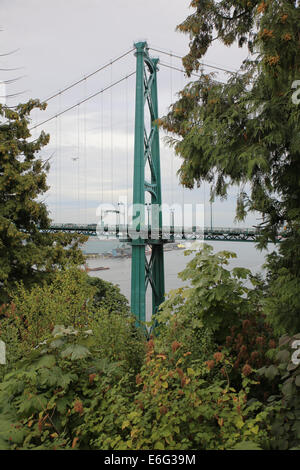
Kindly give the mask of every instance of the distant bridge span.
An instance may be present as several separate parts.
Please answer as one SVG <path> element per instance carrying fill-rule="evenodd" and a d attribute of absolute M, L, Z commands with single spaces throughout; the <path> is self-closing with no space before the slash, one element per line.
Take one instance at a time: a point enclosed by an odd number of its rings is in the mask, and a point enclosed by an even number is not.
<path fill-rule="evenodd" d="M 220 227 L 212 228 L 206 227 L 203 229 L 196 227 L 184 228 L 176 226 L 174 227 L 164 227 L 160 230 L 154 230 L 150 227 L 140 234 L 140 238 L 149 240 L 168 243 L 176 242 L 181 240 L 186 241 L 193 241 L 197 240 L 212 241 L 247 242 L 256 242 L 260 232 L 257 228 L 232 228 Z M 124 242 L 130 242 L 137 237 L 137 232 L 128 225 L 105 225 L 100 227 L 95 224 L 84 225 L 68 224 L 53 225 L 48 229 L 40 230 L 44 232 L 53 232 L 76 233 L 86 235 L 92 237 L 98 237 L 106 239 L 113 238 L 117 238 Z M 282 235 L 278 235 L 277 242 L 282 239 Z"/>

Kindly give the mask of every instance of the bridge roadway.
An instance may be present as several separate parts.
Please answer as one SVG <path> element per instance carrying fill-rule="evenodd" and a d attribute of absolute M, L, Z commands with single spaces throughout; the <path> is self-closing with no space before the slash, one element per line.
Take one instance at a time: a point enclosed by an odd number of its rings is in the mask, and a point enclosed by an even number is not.
<path fill-rule="evenodd" d="M 216 241 L 247 242 L 255 242 L 260 233 L 258 229 L 254 228 L 237 228 L 215 227 L 211 228 L 207 227 L 201 229 L 200 227 L 163 227 L 161 231 L 152 229 L 147 227 L 144 231 L 138 233 L 128 225 L 110 226 L 106 225 L 102 226 L 94 224 L 85 225 L 67 224 L 54 224 L 48 229 L 40 230 L 44 232 L 58 232 L 83 234 L 92 237 L 99 237 L 104 239 L 117 238 L 124 242 L 129 242 L 139 237 L 148 241 L 161 243 L 162 240 L 165 243 L 179 242 L 181 240 L 187 240 L 191 241 L 195 240 Z M 282 237 L 278 236 L 278 243 Z"/>

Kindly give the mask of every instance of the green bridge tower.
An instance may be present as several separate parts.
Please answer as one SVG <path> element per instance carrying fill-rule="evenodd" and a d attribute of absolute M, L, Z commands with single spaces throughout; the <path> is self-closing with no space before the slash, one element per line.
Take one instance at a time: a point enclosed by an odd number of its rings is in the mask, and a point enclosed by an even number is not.
<path fill-rule="evenodd" d="M 135 132 L 134 153 L 133 200 L 133 228 L 136 228 L 137 236 L 131 238 L 132 252 L 131 285 L 131 309 L 139 321 L 143 323 L 146 319 L 146 290 L 149 285 L 152 290 L 152 316 L 156 313 L 159 306 L 164 300 L 165 287 L 164 280 L 164 259 L 162 233 L 162 215 L 160 210 L 162 201 L 161 188 L 159 130 L 157 125 L 158 113 L 157 81 L 158 59 L 149 57 L 148 47 L 146 42 L 135 43 L 136 70 Z M 145 222 L 145 192 L 151 193 L 151 203 L 148 216 L 149 227 Z M 148 262 L 145 249 L 147 245 L 151 247 L 151 256 Z M 150 176 L 150 180 L 145 179 L 147 165 Z M 156 229 L 157 237 L 152 237 L 153 229 Z M 148 229 L 151 225 L 152 232 Z"/>

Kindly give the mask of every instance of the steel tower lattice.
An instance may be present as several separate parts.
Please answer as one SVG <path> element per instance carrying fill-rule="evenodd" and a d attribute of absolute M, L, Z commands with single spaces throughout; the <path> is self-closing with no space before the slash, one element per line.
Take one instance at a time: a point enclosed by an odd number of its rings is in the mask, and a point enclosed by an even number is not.
<path fill-rule="evenodd" d="M 160 159 L 159 130 L 157 125 L 158 113 L 157 78 L 158 59 L 149 57 L 147 42 L 139 42 L 135 44 L 136 50 L 136 87 L 135 120 L 134 165 L 133 190 L 133 224 L 140 233 L 139 237 L 131 241 L 132 249 L 131 282 L 131 309 L 139 322 L 146 322 L 146 291 L 149 284 L 152 290 L 152 316 L 156 313 L 159 306 L 164 300 L 165 289 L 164 276 L 164 258 L 162 232 L 162 214 L 160 209 L 162 205 Z M 157 237 L 152 238 L 145 221 L 145 192 L 151 193 L 151 230 L 156 229 Z M 145 165 L 149 165 L 151 177 L 151 182 L 145 179 Z M 149 262 L 146 256 L 145 248 L 148 244 L 151 248 L 151 256 Z M 150 116 L 150 127 L 146 130 L 146 113 L 148 109 Z"/>

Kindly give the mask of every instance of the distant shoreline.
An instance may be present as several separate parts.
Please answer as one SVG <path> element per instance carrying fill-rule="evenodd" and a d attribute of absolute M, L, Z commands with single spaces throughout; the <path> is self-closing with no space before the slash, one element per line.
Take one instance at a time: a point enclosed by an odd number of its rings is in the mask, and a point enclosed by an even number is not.
<path fill-rule="evenodd" d="M 122 253 L 122 249 L 118 254 L 118 255 L 112 253 L 112 251 L 103 252 L 101 253 L 97 252 L 93 253 L 85 253 L 83 250 L 83 253 L 87 259 L 99 259 L 99 258 L 103 259 L 112 258 L 110 257 L 117 258 L 131 258 L 131 254 L 127 252 Z M 187 247 L 183 245 L 181 245 L 177 243 L 168 244 L 164 246 L 164 251 L 173 251 L 178 250 L 182 251 L 183 249 L 187 249 Z"/>

